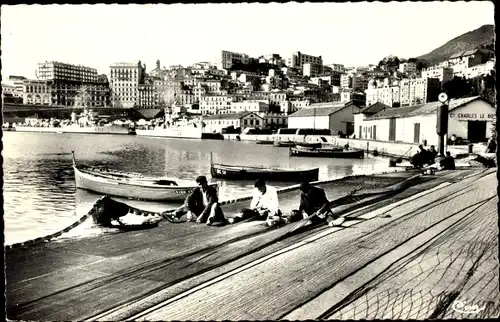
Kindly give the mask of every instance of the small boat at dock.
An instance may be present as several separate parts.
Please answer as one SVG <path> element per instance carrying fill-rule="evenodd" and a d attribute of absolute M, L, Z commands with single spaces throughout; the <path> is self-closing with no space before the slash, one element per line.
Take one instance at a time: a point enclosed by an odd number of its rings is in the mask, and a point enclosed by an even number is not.
<path fill-rule="evenodd" d="M 315 148 L 320 148 L 322 147 L 322 143 L 320 142 L 312 142 L 314 143 L 308 142 L 295 142 L 298 147 Z"/>
<path fill-rule="evenodd" d="M 319 172 L 319 168 L 303 169 L 268 168 L 264 167 L 232 165 L 230 165 L 215 163 L 211 162 L 210 172 L 213 178 L 219 178 L 235 180 L 254 180 L 260 178 L 270 181 L 295 182 L 310 181 L 314 181 L 318 180 Z"/>
<path fill-rule="evenodd" d="M 355 159 L 364 158 L 364 150 L 344 150 L 340 148 L 313 148 L 291 147 L 290 150 L 290 156 L 296 156 L 319 157 L 344 158 L 350 158 Z"/>
<path fill-rule="evenodd" d="M 275 143 L 274 142 L 273 140 L 257 140 L 256 143 L 257 144 L 271 145 Z"/>
<path fill-rule="evenodd" d="M 75 176 L 76 187 L 82 189 L 88 190 L 103 194 L 133 199 L 161 201 L 183 201 L 198 185 L 194 182 L 165 177 L 153 177 L 147 176 L 137 173 L 123 172 L 80 165 L 76 165 L 74 151 L 72 151 L 73 157 L 73 165 Z M 211 184 L 218 189 L 216 182 Z"/>
<path fill-rule="evenodd" d="M 295 147 L 296 145 L 296 143 L 292 141 L 274 141 L 273 145 L 276 147 Z"/>

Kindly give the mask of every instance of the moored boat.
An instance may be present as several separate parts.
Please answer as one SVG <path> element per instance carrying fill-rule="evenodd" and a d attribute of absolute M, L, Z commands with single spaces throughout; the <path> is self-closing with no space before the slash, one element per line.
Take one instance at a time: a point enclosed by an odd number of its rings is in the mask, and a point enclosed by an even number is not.
<path fill-rule="evenodd" d="M 257 139 L 256 144 L 262 144 L 269 145 L 274 144 L 274 141 L 272 140 L 258 140 Z"/>
<path fill-rule="evenodd" d="M 295 147 L 296 145 L 296 143 L 292 141 L 274 141 L 273 145 L 276 147 Z"/>
<path fill-rule="evenodd" d="M 312 143 L 308 142 L 295 142 L 298 147 L 316 148 L 320 148 L 322 147 L 322 143 L 320 142 L 316 142 Z"/>
<path fill-rule="evenodd" d="M 93 126 L 82 126 L 78 124 L 72 124 L 70 125 L 63 125 L 59 130 L 60 132 L 65 133 L 73 133 L 96 134 L 118 134 L 131 135 L 135 135 L 136 133 L 135 129 L 128 126 L 128 124 L 121 125 L 109 124 L 102 126 L 95 125 Z"/>
<path fill-rule="evenodd" d="M 221 178 L 235 180 L 254 180 L 260 178 L 270 181 L 296 182 L 309 181 L 314 181 L 318 180 L 319 168 L 303 169 L 270 168 L 251 166 L 230 165 L 215 163 L 211 162 L 211 166 L 210 170 L 213 178 Z"/>
<path fill-rule="evenodd" d="M 201 139 L 203 135 L 202 132 L 202 126 L 203 126 L 201 122 L 187 122 L 183 124 L 177 124 L 169 126 L 163 124 L 155 127 L 151 129 L 136 129 L 136 134 L 139 136 L 164 137 L 171 138 L 180 138 Z"/>
<path fill-rule="evenodd" d="M 344 150 L 337 148 L 311 148 L 291 147 L 290 150 L 290 156 L 297 156 L 320 157 L 343 158 L 364 158 L 364 150 Z"/>
<path fill-rule="evenodd" d="M 81 165 L 77 166 L 73 150 L 73 165 L 75 176 L 76 187 L 104 194 L 134 199 L 162 201 L 182 201 L 197 187 L 196 183 L 189 181 L 165 177 L 150 177 L 135 173 L 122 172 L 103 169 L 98 169 Z M 214 183 L 212 185 L 218 189 L 218 185 Z"/>

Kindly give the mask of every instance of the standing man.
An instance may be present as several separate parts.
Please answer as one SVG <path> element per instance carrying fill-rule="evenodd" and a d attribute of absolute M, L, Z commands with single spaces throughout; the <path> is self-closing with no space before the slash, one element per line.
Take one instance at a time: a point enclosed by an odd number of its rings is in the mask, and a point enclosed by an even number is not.
<path fill-rule="evenodd" d="M 330 207 L 330 203 L 326 196 L 325 192 L 322 188 L 311 186 L 309 182 L 305 182 L 300 185 L 299 189 L 301 190 L 299 210 L 292 210 L 289 216 L 285 219 L 285 223 L 288 223 L 298 221 L 311 217 L 311 221 L 319 221 L 324 220 L 328 222 L 330 226 L 340 226 L 345 221 L 344 217 L 335 216 L 332 212 Z"/>
<path fill-rule="evenodd" d="M 192 221 L 196 220 L 197 223 L 201 223 L 206 222 L 207 225 L 211 225 L 215 220 L 225 224 L 227 221 L 219 204 L 218 201 L 217 191 L 215 187 L 209 186 L 206 176 L 200 176 L 195 179 L 198 187 L 194 189 L 192 193 L 186 198 L 185 203 L 170 216 L 172 219 L 177 220 L 185 214 L 187 213 L 188 221 Z"/>
<path fill-rule="evenodd" d="M 255 218 L 258 220 L 266 220 L 266 224 L 269 226 L 273 225 L 273 216 L 281 216 L 281 212 L 279 208 L 279 202 L 276 188 L 266 185 L 265 181 L 261 179 L 257 179 L 254 184 L 253 197 L 249 208 L 242 209 L 241 213 L 232 218 L 228 218 L 230 223 L 236 223 L 243 220 L 251 218 Z"/>

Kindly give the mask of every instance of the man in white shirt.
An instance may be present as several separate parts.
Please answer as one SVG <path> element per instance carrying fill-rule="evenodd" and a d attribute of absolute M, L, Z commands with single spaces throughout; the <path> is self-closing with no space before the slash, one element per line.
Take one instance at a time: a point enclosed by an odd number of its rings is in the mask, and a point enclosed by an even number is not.
<path fill-rule="evenodd" d="M 257 179 L 254 184 L 253 197 L 249 208 L 245 208 L 236 216 L 227 220 L 231 223 L 235 223 L 247 219 L 254 218 L 258 220 L 266 220 L 266 222 L 270 227 L 273 223 L 273 217 L 277 216 L 281 216 L 281 212 L 279 208 L 279 202 L 276 188 L 266 185 L 265 181 L 261 179 Z"/>

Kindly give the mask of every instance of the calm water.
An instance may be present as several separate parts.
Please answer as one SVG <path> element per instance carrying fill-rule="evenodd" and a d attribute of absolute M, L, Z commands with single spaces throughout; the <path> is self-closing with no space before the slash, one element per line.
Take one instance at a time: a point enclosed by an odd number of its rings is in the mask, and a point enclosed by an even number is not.
<path fill-rule="evenodd" d="M 258 165 L 300 168 L 320 167 L 320 180 L 339 177 L 347 175 L 379 172 L 388 169 L 387 159 L 369 157 L 362 160 L 350 160 L 319 158 L 288 157 L 288 149 L 243 142 L 154 138 L 134 136 L 3 132 L 4 203 L 5 243 L 10 244 L 53 233 L 65 227 L 88 211 L 100 195 L 76 189 L 70 151 L 75 150 L 77 162 L 84 164 L 99 166 L 105 165 L 116 170 L 139 172 L 151 175 L 164 175 L 191 180 L 202 174 L 210 178 L 209 169 L 211 150 L 216 162 L 246 165 Z M 253 183 L 248 181 L 239 182 L 221 181 L 220 196 L 222 200 L 232 197 L 248 195 Z M 178 204 L 133 201 L 126 201 L 130 204 L 154 211 L 163 210 L 177 206 Z M 84 224 L 68 234 L 71 238 L 96 233 L 103 232 L 91 224 Z M 292 183 L 272 183 L 279 188 Z"/>

